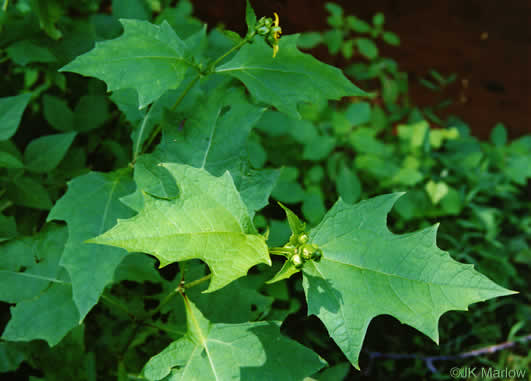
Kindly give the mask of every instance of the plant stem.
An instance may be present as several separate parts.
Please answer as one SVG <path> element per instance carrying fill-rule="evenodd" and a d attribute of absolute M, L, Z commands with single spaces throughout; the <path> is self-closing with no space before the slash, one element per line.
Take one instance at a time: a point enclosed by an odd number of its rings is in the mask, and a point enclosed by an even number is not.
<path fill-rule="evenodd" d="M 191 288 L 210 279 L 212 276 L 212 274 L 208 274 L 200 278 L 188 283 L 183 284 L 182 289 L 186 289 Z"/>
<path fill-rule="evenodd" d="M 296 252 L 296 248 L 278 247 L 271 247 L 273 248 L 269 248 L 269 253 L 275 255 L 281 255 L 286 257 L 290 257 L 290 256 L 295 254 Z"/>
<path fill-rule="evenodd" d="M 254 38 L 255 33 L 253 31 L 253 33 L 247 36 L 243 39 L 238 44 L 234 46 L 210 64 L 206 71 L 206 75 L 213 71 L 218 63 L 220 62 L 229 55 L 235 51 L 239 49 L 244 45 L 249 42 Z"/>

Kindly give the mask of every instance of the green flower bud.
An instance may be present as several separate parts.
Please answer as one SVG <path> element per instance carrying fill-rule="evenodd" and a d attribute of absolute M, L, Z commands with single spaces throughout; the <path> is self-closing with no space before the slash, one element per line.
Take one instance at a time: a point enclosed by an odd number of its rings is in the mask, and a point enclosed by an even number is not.
<path fill-rule="evenodd" d="M 298 242 L 301 244 L 305 244 L 307 243 L 309 238 L 307 234 L 303 233 L 298 236 Z"/>
<path fill-rule="evenodd" d="M 302 267 L 304 263 L 300 255 L 296 254 L 292 256 L 290 260 L 291 260 L 292 264 L 298 269 Z"/>

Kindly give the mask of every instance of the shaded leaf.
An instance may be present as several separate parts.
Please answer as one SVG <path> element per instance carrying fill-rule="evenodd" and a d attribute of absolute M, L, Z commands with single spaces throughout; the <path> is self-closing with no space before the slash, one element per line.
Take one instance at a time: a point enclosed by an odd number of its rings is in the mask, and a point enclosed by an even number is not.
<path fill-rule="evenodd" d="M 32 172 L 41 173 L 48 172 L 56 168 L 65 155 L 73 141 L 76 135 L 75 131 L 66 133 L 57 134 L 38 137 L 30 142 L 26 148 L 24 154 L 25 167 Z"/>
<path fill-rule="evenodd" d="M 16 96 L 0 98 L 0 141 L 9 139 L 10 137 L 14 135 L 18 127 L 23 113 L 31 98 L 31 94 L 23 94 Z"/>
<path fill-rule="evenodd" d="M 126 255 L 126 251 L 116 248 L 106 247 L 85 243 L 86 240 L 104 232 L 113 226 L 119 218 L 127 218 L 132 216 L 133 212 L 118 200 L 119 198 L 132 192 L 134 186 L 127 170 L 123 170 L 118 172 L 107 174 L 92 172 L 76 178 L 69 182 L 68 190 L 62 198 L 58 200 L 46 220 L 62 220 L 67 222 L 69 236 L 60 264 L 67 269 L 72 281 L 73 293 L 74 300 L 82 319 L 97 302 L 105 286 L 112 282 L 115 270 Z"/>

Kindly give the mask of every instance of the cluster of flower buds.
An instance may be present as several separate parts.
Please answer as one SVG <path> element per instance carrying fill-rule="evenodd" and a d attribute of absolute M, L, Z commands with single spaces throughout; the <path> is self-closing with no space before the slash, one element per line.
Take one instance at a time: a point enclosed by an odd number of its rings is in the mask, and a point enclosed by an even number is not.
<path fill-rule="evenodd" d="M 322 251 L 317 245 L 312 243 L 308 243 L 308 235 L 304 233 L 297 234 L 299 235 L 292 234 L 288 243 L 284 247 L 292 249 L 293 253 L 290 257 L 291 262 L 297 269 L 302 268 L 305 262 L 310 260 L 319 261 L 322 256 Z"/>
<path fill-rule="evenodd" d="M 255 27 L 255 30 L 257 34 L 264 37 L 266 41 L 273 49 L 273 57 L 275 57 L 278 51 L 278 44 L 282 30 L 279 24 L 279 18 L 277 13 L 274 13 L 274 20 L 270 18 L 263 17 L 259 19 Z"/>

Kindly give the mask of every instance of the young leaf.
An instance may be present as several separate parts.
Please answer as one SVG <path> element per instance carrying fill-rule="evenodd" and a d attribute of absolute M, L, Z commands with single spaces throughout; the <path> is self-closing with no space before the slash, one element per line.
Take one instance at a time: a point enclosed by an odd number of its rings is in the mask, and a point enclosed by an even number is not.
<path fill-rule="evenodd" d="M 207 292 L 212 292 L 223 287 L 232 281 L 247 274 L 249 268 L 259 263 L 271 264 L 266 244 L 262 236 L 257 235 L 247 209 L 228 172 L 219 178 L 211 175 L 205 170 L 178 164 L 163 164 L 175 179 L 180 191 L 179 198 L 175 200 L 162 200 L 144 193 L 144 207 L 137 216 L 127 220 L 121 220 L 114 228 L 88 242 L 121 247 L 129 251 L 138 251 L 152 254 L 159 259 L 161 267 L 174 262 L 198 258 L 207 263 L 213 275 Z"/>
<path fill-rule="evenodd" d="M 340 199 L 326 215 L 318 226 L 310 232 L 310 242 L 318 245 L 324 254 L 319 262 L 307 262 L 303 269 L 303 284 L 308 305 L 308 313 L 318 316 L 326 326 L 329 333 L 353 365 L 358 368 L 358 357 L 367 328 L 372 318 L 382 314 L 388 314 L 424 333 L 438 343 L 438 320 L 443 313 L 450 310 L 466 310 L 469 304 L 514 293 L 497 285 L 473 269 L 473 265 L 467 265 L 456 262 L 436 246 L 436 226 L 408 234 L 396 235 L 387 230 L 387 214 L 401 194 L 396 193 L 376 197 L 350 206 Z"/>
<path fill-rule="evenodd" d="M 26 168 L 32 172 L 41 173 L 48 172 L 56 168 L 65 155 L 73 141 L 76 135 L 75 131 L 67 133 L 57 134 L 52 135 L 42 136 L 31 141 L 26 148 L 24 154 L 24 160 Z"/>
<path fill-rule="evenodd" d="M 18 127 L 24 111 L 28 103 L 31 98 L 31 94 L 27 93 L 22 95 L 0 98 L 0 141 L 9 139 L 13 135 L 14 135 Z"/>
<path fill-rule="evenodd" d="M 299 381 L 321 369 L 327 363 L 315 353 L 298 343 L 281 335 L 277 324 L 269 322 L 254 322 L 238 324 L 211 324 L 186 296 L 184 300 L 187 317 L 188 332 L 186 336 L 172 343 L 160 353 L 150 359 L 144 367 L 143 374 L 148 380 L 160 380 L 171 374 L 173 379 L 188 380 L 248 380 L 259 381 L 272 380 Z"/>
<path fill-rule="evenodd" d="M 55 205 L 46 220 L 62 220 L 67 222 L 69 235 L 60 264 L 67 269 L 72 281 L 74 300 L 82 319 L 98 301 L 101 294 L 106 285 L 112 282 L 115 270 L 127 253 L 119 248 L 103 247 L 85 243 L 84 241 L 99 234 L 112 227 L 116 222 L 117 218 L 127 218 L 132 216 L 133 212 L 118 200 L 119 198 L 133 191 L 134 185 L 126 170 L 109 174 L 104 174 L 93 172 L 76 178 L 70 182 L 66 193 Z"/>
<path fill-rule="evenodd" d="M 247 0 L 246 5 L 246 23 L 248 27 L 248 33 L 252 33 L 253 32 L 256 25 L 257 19 L 255 12 L 251 5 L 249 0 Z"/>
<path fill-rule="evenodd" d="M 185 58 L 187 48 L 184 42 L 180 39 L 167 22 L 163 22 L 161 26 L 154 25 L 146 21 L 121 19 L 124 30 L 123 36 L 113 40 L 97 43 L 94 49 L 78 57 L 73 61 L 59 70 L 62 71 L 69 71 L 84 75 L 98 78 L 106 82 L 109 91 L 127 88 L 134 88 L 138 93 L 139 107 L 143 108 L 157 99 L 165 92 L 170 89 L 176 89 L 184 78 L 185 72 L 190 65 Z"/>
<path fill-rule="evenodd" d="M 271 48 L 263 41 L 259 39 L 242 47 L 230 61 L 216 68 L 216 72 L 232 76 L 242 81 L 257 100 L 274 106 L 279 110 L 300 119 L 297 107 L 298 103 L 303 102 L 317 103 L 324 99 L 339 99 L 344 96 L 361 96 L 366 94 L 347 79 L 340 70 L 319 61 L 310 55 L 300 52 L 296 46 L 298 35 L 283 36 L 279 42 L 279 51 L 275 58 L 272 57 Z"/>

